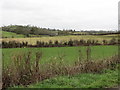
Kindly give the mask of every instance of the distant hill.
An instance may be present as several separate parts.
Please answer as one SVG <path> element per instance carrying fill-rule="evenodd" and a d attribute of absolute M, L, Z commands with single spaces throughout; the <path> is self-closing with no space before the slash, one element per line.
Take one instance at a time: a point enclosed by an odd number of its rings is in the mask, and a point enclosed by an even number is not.
<path fill-rule="evenodd" d="M 22 34 L 26 36 L 29 36 L 30 34 L 35 35 L 58 35 L 58 31 L 54 30 L 55 29 L 51 29 L 47 28 L 49 29 L 45 28 L 40 28 L 35 26 L 31 26 L 27 25 L 28 26 L 16 25 L 12 25 L 8 26 L 4 26 L 2 27 L 2 31 L 5 31 L 14 33 L 18 34 Z"/>
<path fill-rule="evenodd" d="M 68 30 L 63 30 L 55 29 L 45 28 L 41 28 L 36 26 L 32 26 L 26 25 L 28 26 L 16 25 L 11 25 L 7 26 L 3 26 L 2 28 L 2 31 L 11 32 L 11 33 L 12 34 L 10 35 L 7 34 L 10 34 L 10 33 L 7 33 L 3 32 L 4 35 L 3 36 L 4 38 L 6 33 L 8 36 L 12 37 L 10 36 L 12 35 L 13 37 L 15 35 L 16 37 L 15 33 L 20 35 L 17 36 L 20 37 L 24 37 L 25 35 L 25 37 L 34 36 L 39 36 L 43 35 L 41 36 L 46 35 L 44 36 L 48 35 L 46 36 L 51 36 L 66 35 L 105 35 L 112 34 L 116 34 L 119 32 L 115 31 L 105 31 L 101 30 L 97 31 L 93 30 L 88 31 L 84 30 L 82 31 Z M 23 35 L 21 36 L 20 34 L 21 34 Z"/>
<path fill-rule="evenodd" d="M 21 38 L 25 36 L 21 34 L 18 34 L 11 32 L 2 31 L 2 38 Z"/>

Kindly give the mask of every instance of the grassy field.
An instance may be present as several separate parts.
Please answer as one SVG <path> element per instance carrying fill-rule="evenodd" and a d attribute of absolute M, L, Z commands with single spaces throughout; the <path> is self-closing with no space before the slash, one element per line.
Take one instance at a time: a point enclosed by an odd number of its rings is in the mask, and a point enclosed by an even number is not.
<path fill-rule="evenodd" d="M 87 60 L 87 53 L 86 55 L 87 46 L 80 46 L 78 47 L 57 47 L 31 48 L 3 48 L 2 50 L 2 54 L 3 66 L 5 66 L 6 70 L 7 70 L 7 66 L 11 64 L 13 66 L 11 67 L 15 67 L 11 63 L 15 62 L 14 60 L 15 57 L 19 58 L 18 55 L 19 55 L 23 56 L 22 61 L 26 56 L 27 58 L 27 54 L 29 51 L 32 52 L 31 56 L 29 60 L 31 60 L 31 66 L 33 65 L 34 67 L 34 62 L 32 61 L 36 61 L 36 52 L 42 52 L 42 57 L 40 61 L 40 69 L 44 74 L 44 70 L 47 70 L 47 68 L 46 66 L 50 63 L 55 64 L 52 62 L 56 62 L 58 63 L 57 66 L 53 68 L 53 70 L 58 67 L 59 68 L 58 66 L 62 66 L 62 64 L 66 66 L 72 65 L 70 66 L 73 67 L 76 61 L 80 58 L 82 58 L 79 60 Z M 59 76 L 48 79 L 34 84 L 31 84 L 27 87 L 32 88 L 93 88 L 112 87 L 117 87 L 118 81 L 118 72 L 116 69 L 115 71 L 111 70 L 108 70 L 104 73 L 99 74 L 87 73 L 83 73 L 71 76 L 65 76 L 59 75 Z M 28 43 L 33 45 L 36 44 L 36 41 L 40 41 L 49 42 L 51 39 L 53 42 L 57 40 L 60 42 L 63 41 L 67 41 L 71 39 L 74 40 L 78 40 L 82 39 L 86 40 L 91 39 L 98 40 L 100 43 L 104 39 L 108 41 L 112 39 L 113 38 L 118 38 L 118 36 L 116 35 L 104 35 L 100 36 L 90 35 L 81 35 L 77 36 L 73 35 L 65 36 L 56 36 L 52 37 L 48 36 L 35 37 L 27 38 L 23 38 L 26 36 L 8 32 L 3 32 L 4 37 L 9 37 L 0 39 L 1 42 L 1 40 L 6 41 L 11 41 L 13 40 L 21 42 L 25 41 L 26 42 L 27 41 Z M 91 52 L 90 56 L 92 56 L 88 59 L 95 60 L 100 60 L 107 59 L 116 54 L 118 54 L 118 46 L 113 45 L 107 46 L 109 45 L 104 46 L 100 45 L 102 46 L 91 46 Z M 13 69 L 10 67 L 13 73 L 11 77 L 12 78 L 13 77 L 18 78 L 15 73 L 17 73 L 19 73 L 19 71 L 22 68 L 18 68 L 18 72 L 16 72 L 16 69 Z M 59 63 L 61 61 L 61 59 L 63 63 Z M 50 68 L 48 69 L 51 73 Z M 23 72 L 27 72 L 23 70 L 22 70 Z M 24 57 L 24 55 L 22 54 L 25 54 L 25 57 Z M 7 71 L 9 74 L 10 72 Z M 14 38 L 11 37 L 14 36 Z M 80 50 L 81 52 L 81 53 L 79 52 Z M 5 79 L 4 83 L 6 81 Z M 16 87 L 19 88 L 19 87 L 20 86 Z M 45 73 L 44 76 L 46 75 Z"/>
<path fill-rule="evenodd" d="M 2 31 L 2 37 L 13 38 L 11 37 L 18 38 L 23 38 L 25 36 L 21 34 L 18 34 L 11 32 Z"/>
<path fill-rule="evenodd" d="M 20 38 L 7 38 L 0 39 L 1 42 L 2 40 L 5 41 L 11 41 L 16 40 L 14 41 L 24 42 L 22 41 L 26 42 L 27 40 L 28 44 L 32 44 L 32 45 L 36 44 L 36 41 L 40 41 L 49 42 L 51 40 L 54 42 L 56 40 L 60 41 L 58 42 L 67 41 L 71 39 L 74 40 L 78 40 L 82 39 L 86 40 L 91 39 L 97 40 L 101 43 L 103 39 L 107 40 L 108 41 L 112 39 L 114 36 L 114 38 L 118 38 L 118 35 L 113 35 L 115 34 L 111 35 L 98 35 L 100 36 L 94 35 L 81 35 L 75 36 L 75 35 L 61 36 L 54 36 L 52 37 L 48 36 L 36 37 L 22 38 L 24 36 L 18 35 L 15 34 L 14 36 L 16 37 L 20 37 Z M 10 32 L 4 32 L 9 34 L 7 36 L 7 34 L 4 34 L 8 37 L 9 37 L 9 35 L 10 35 L 10 37 L 13 35 L 11 34 L 10 34 L 9 33 Z"/>
<path fill-rule="evenodd" d="M 118 70 L 106 70 L 101 74 L 94 74 L 90 73 L 86 74 L 87 73 L 81 74 L 80 74 L 72 76 L 61 76 L 45 80 L 40 82 L 36 84 L 29 85 L 28 88 L 111 88 L 118 87 Z M 26 87 L 19 86 L 14 87 L 17 88 L 24 88 Z"/>
<path fill-rule="evenodd" d="M 18 39 L 19 38 L 26 38 L 26 36 L 22 34 L 17 34 L 12 32 L 2 31 L 2 37 L 6 37 L 10 39 L 14 38 Z M 30 34 L 29 36 L 34 37 L 48 37 L 48 35 L 34 35 Z"/>
<path fill-rule="evenodd" d="M 27 84 L 28 88 L 103 88 L 110 87 L 108 88 L 118 87 L 118 70 L 110 70 L 105 68 L 107 67 L 103 67 L 100 71 L 100 73 L 96 71 L 97 70 L 99 70 L 99 68 L 95 67 L 94 64 L 99 67 L 103 65 L 103 66 L 107 65 L 102 63 L 103 64 L 97 63 L 98 64 L 93 63 L 93 66 L 90 62 L 82 66 L 85 66 L 91 64 L 89 68 L 89 69 L 86 70 L 91 70 L 90 68 L 98 68 L 96 69 L 95 69 L 95 73 L 90 72 L 84 73 L 86 72 L 81 72 L 77 73 L 76 69 L 72 68 L 74 69 L 71 70 L 71 67 L 74 67 L 75 63 L 78 59 L 78 57 L 82 57 L 81 61 L 82 60 L 86 60 L 86 54 L 87 46 L 81 46 L 77 47 L 60 47 L 34 48 L 7 48 L 2 49 L 3 53 L 3 61 L 4 71 L 7 70 L 5 76 L 6 76 L 4 81 L 5 83 L 7 79 L 6 78 L 10 78 L 10 80 L 16 81 L 13 83 L 17 83 L 19 77 L 20 79 L 19 81 L 23 80 L 23 82 L 21 83 L 27 82 L 25 78 L 28 78 L 29 78 L 28 71 L 27 65 L 29 66 L 30 65 L 31 70 L 34 69 L 35 61 L 36 61 L 35 58 L 36 52 L 41 51 L 43 56 L 42 55 L 42 59 L 40 61 L 40 69 L 36 69 L 41 73 L 34 73 L 37 71 L 31 71 L 33 76 L 30 77 L 31 78 L 33 78 L 40 77 L 36 75 L 43 75 L 40 78 L 44 77 L 45 75 L 49 75 L 49 74 L 52 70 L 52 73 L 53 77 L 45 78 L 42 80 L 44 81 L 39 80 L 35 82 L 34 81 L 29 84 Z M 118 54 L 118 46 L 110 46 L 106 45 L 108 46 L 91 46 L 91 60 L 103 60 L 106 58 L 105 63 L 107 59 L 108 60 L 109 57 L 111 61 L 111 59 L 111 56 L 113 56 L 116 54 Z M 25 64 L 27 63 L 23 64 L 21 62 L 15 63 L 15 61 L 14 60 L 22 61 L 23 63 L 24 58 L 28 57 L 27 52 L 28 52 L 31 51 L 32 53 L 30 59 L 30 64 Z M 70 69 L 71 71 L 73 74 L 61 74 L 59 73 L 58 75 L 54 73 L 57 72 L 63 71 L 67 70 L 65 68 L 64 69 L 60 66 L 63 66 L 68 67 L 70 64 L 70 68 L 68 70 L 67 68 L 68 72 Z M 14 84 L 12 87 L 19 88 L 24 88 L 24 84 L 20 84 L 22 85 L 23 86 L 18 86 L 19 84 Z M 19 57 L 16 56 L 20 54 L 22 59 L 19 59 Z M 53 66 L 51 67 L 49 67 L 49 66 L 51 62 Z M 22 74 L 23 72 L 22 76 L 26 76 L 25 77 L 21 77 L 21 72 Z M 103 72 L 103 73 L 101 72 L 105 69 L 107 70 Z M 21 68 L 22 67 L 26 67 L 27 69 Z M 79 54 L 79 49 L 82 52 L 80 53 Z M 62 60 L 62 63 L 58 63 L 61 61 L 59 60 Z M 62 59 L 58 59 L 63 57 L 63 61 Z M 114 59 L 112 59 L 113 61 L 117 61 Z M 14 62 L 14 64 L 10 64 L 10 63 Z M 26 53 L 24 57 L 24 55 L 21 55 Z M 12 59 L 16 57 L 17 57 L 16 59 Z M 9 65 L 11 66 L 9 68 L 8 64 Z M 54 62 L 56 63 L 58 64 L 54 64 Z M 28 59 L 24 59 L 26 60 L 28 60 Z M 8 67 L 8 68 L 6 67 L 7 65 Z M 60 69 L 59 69 L 60 67 L 62 68 Z M 7 83 L 9 81 L 8 79 Z M 24 73 L 26 73 L 27 71 L 27 74 Z M 35 74 L 36 76 L 34 77 Z M 34 59 L 34 63 L 33 61 Z M 47 67 L 48 65 L 48 69 Z M 10 77 L 9 75 L 10 73 Z"/>
<path fill-rule="evenodd" d="M 12 56 L 19 54 L 25 53 L 29 51 L 31 51 L 33 54 L 32 58 L 33 60 L 35 56 L 35 52 L 40 51 L 42 52 L 43 56 L 42 55 L 42 60 L 40 61 L 43 65 L 44 62 L 44 64 L 50 61 L 55 58 L 57 58 L 61 56 L 64 60 L 65 63 L 69 63 L 70 64 L 75 61 L 78 60 L 79 55 L 80 56 L 84 59 L 86 59 L 86 46 L 82 46 L 78 47 L 60 47 L 44 48 L 12 48 L 2 49 L 3 51 L 3 60 L 5 64 L 11 62 L 12 60 Z M 102 59 L 107 58 L 117 53 L 118 53 L 118 46 L 91 46 L 91 58 L 95 60 L 99 60 Z M 81 54 L 77 51 L 81 50 L 82 53 Z"/>

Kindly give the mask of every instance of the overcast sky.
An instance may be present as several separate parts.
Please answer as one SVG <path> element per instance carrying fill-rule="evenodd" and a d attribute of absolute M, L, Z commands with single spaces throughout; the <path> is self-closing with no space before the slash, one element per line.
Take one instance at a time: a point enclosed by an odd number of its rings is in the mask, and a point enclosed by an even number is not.
<path fill-rule="evenodd" d="M 120 0 L 0 0 L 1 6 L 0 18 L 2 18 L 2 22 L 0 22 L 0 26 L 3 25 L 9 25 L 11 24 L 16 25 L 14 24 L 21 25 L 35 25 L 41 27 L 51 28 L 62 29 L 74 29 L 78 30 L 89 29 L 94 29 L 99 30 L 97 29 L 113 30 L 117 30 L 118 26 L 118 1 Z"/>

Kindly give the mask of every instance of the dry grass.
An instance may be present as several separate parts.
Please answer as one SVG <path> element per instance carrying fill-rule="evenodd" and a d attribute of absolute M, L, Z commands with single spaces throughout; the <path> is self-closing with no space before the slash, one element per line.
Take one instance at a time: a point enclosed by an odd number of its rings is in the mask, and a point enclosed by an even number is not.
<path fill-rule="evenodd" d="M 54 43 L 54 41 L 58 40 L 59 42 L 68 41 L 71 39 L 74 40 L 78 40 L 82 39 L 86 40 L 91 39 L 97 40 L 101 42 L 102 42 L 103 39 L 106 39 L 108 42 L 111 38 L 112 40 L 112 37 L 102 36 L 86 35 L 82 35 L 80 36 L 68 35 L 70 36 L 61 36 L 47 37 L 43 37 L 35 38 L 37 37 L 33 38 L 34 37 L 30 38 L 6 38 L 0 39 L 1 42 L 2 40 L 5 41 L 15 41 L 13 40 L 21 42 L 25 41 L 23 42 L 28 42 L 28 44 L 30 44 L 35 45 L 36 43 L 36 41 L 40 41 L 49 42 L 51 39 Z"/>
<path fill-rule="evenodd" d="M 27 53 L 21 54 L 16 54 L 13 56 L 13 60 L 9 66 L 8 67 L 4 67 L 3 70 L 3 75 L 2 79 L 3 83 L 3 88 L 10 86 L 19 85 L 27 85 L 34 82 L 37 82 L 39 77 L 41 76 L 38 74 L 40 70 L 38 69 L 40 69 L 39 66 L 39 61 L 41 60 L 42 54 L 41 52 L 36 52 L 36 58 L 33 62 L 31 59 L 31 57 L 32 53 L 30 52 Z"/>

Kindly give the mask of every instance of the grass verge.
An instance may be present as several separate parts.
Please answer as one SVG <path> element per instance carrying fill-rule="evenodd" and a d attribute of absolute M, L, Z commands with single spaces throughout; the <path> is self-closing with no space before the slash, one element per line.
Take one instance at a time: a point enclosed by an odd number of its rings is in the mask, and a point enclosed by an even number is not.
<path fill-rule="evenodd" d="M 27 86 L 27 88 L 111 88 L 118 87 L 118 71 L 117 69 L 113 70 L 106 69 L 108 70 L 104 70 L 102 74 L 98 74 L 88 73 L 87 74 L 85 73 L 72 76 L 61 76 L 45 80 L 38 83 Z M 26 88 L 22 86 L 15 86 L 17 87 L 13 87 L 16 88 Z"/>

